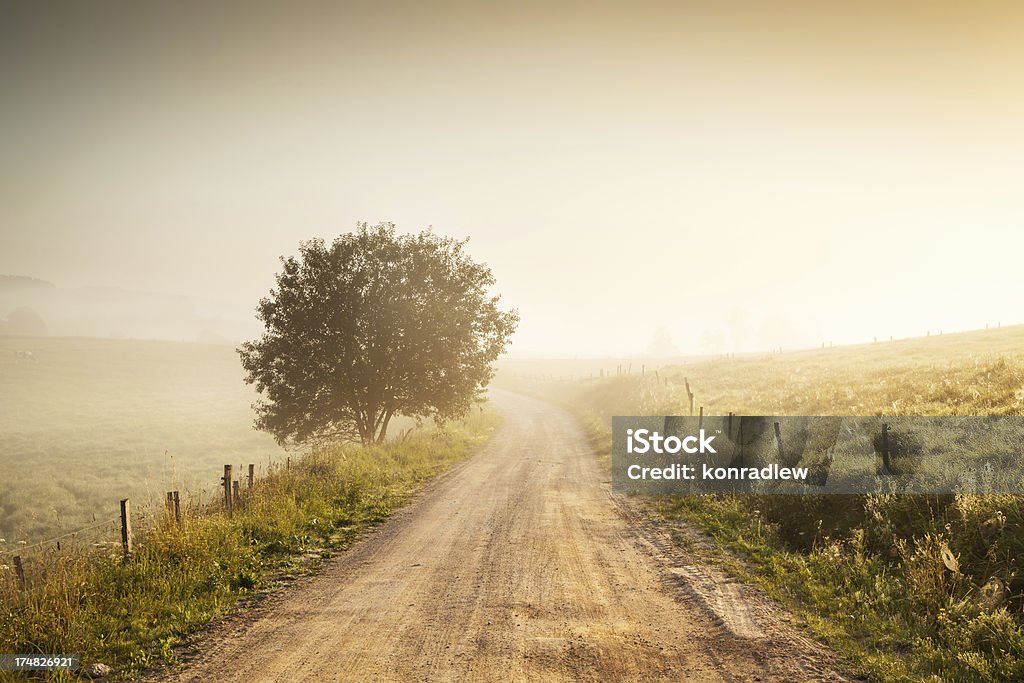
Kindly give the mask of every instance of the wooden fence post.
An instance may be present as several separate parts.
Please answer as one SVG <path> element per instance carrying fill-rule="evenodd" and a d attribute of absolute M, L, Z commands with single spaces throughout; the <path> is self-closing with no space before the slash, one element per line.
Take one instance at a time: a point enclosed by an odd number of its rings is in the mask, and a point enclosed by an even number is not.
<path fill-rule="evenodd" d="M 121 534 L 124 558 L 127 560 L 132 552 L 132 545 L 133 541 L 132 534 L 130 514 L 130 502 L 128 498 L 120 500 L 121 520 Z"/>
<path fill-rule="evenodd" d="M 169 522 L 174 518 L 174 493 L 175 492 L 171 491 L 166 492 L 165 509 L 165 514 Z"/>
<path fill-rule="evenodd" d="M 784 454 L 782 437 L 781 432 L 780 422 L 776 421 L 774 424 L 774 429 L 777 446 L 778 450 L 779 458 L 779 463 L 785 462 L 785 458 Z"/>
<path fill-rule="evenodd" d="M 699 410 L 699 414 L 698 431 L 702 430 L 703 428 L 704 407 L 700 406 Z"/>
<path fill-rule="evenodd" d="M 890 459 L 889 436 L 889 427 L 888 423 L 882 423 L 882 448 L 883 470 L 884 475 L 890 475 Z"/>
<path fill-rule="evenodd" d="M 230 516 L 233 512 L 232 479 L 232 472 L 233 466 L 225 463 L 222 481 L 224 492 L 224 500 L 225 508 L 228 512 Z"/>
<path fill-rule="evenodd" d="M 240 503 L 240 486 L 239 481 L 236 480 L 232 482 L 233 494 L 233 504 L 236 505 Z"/>
<path fill-rule="evenodd" d="M 181 520 L 180 505 L 180 500 L 179 491 L 175 490 L 171 493 L 173 493 L 173 501 L 175 521 L 176 523 L 180 524 Z"/>
<path fill-rule="evenodd" d="M 254 464 L 250 463 L 248 466 L 248 489 L 251 491 L 254 485 Z"/>
<path fill-rule="evenodd" d="M 693 417 L 694 411 L 694 393 L 692 392 L 687 378 L 684 377 L 685 388 L 688 396 L 689 402 L 689 415 Z"/>
<path fill-rule="evenodd" d="M 736 430 L 737 430 L 737 434 L 736 439 L 738 451 L 738 455 L 734 457 L 733 463 L 735 463 L 738 457 L 738 465 L 741 469 L 744 464 L 744 453 L 743 432 L 744 424 L 742 416 L 737 416 L 738 422 Z"/>
<path fill-rule="evenodd" d="M 21 558 L 21 557 L 17 555 L 13 557 L 13 561 L 18 581 L 19 589 L 24 590 L 26 586 L 24 571 Z"/>

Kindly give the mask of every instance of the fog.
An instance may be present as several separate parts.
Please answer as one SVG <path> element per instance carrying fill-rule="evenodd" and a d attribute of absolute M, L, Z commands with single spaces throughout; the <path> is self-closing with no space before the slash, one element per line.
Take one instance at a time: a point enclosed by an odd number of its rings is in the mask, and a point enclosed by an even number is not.
<path fill-rule="evenodd" d="M 362 220 L 470 238 L 469 252 L 492 266 L 504 301 L 523 317 L 511 351 L 516 355 L 589 356 L 645 353 L 657 339 L 683 354 L 842 344 L 1019 322 L 1022 205 L 1018 180 L 1024 176 L 1024 11 L 1015 3 L 807 2 L 528 4 L 450 3 L 2 3 L 0 12 L 0 274 L 41 278 L 54 288 L 7 287 L 0 295 L 0 318 L 28 306 L 44 318 L 49 334 L 236 341 L 257 332 L 254 304 L 272 285 L 279 255 L 295 253 L 299 240 L 343 233 Z"/>

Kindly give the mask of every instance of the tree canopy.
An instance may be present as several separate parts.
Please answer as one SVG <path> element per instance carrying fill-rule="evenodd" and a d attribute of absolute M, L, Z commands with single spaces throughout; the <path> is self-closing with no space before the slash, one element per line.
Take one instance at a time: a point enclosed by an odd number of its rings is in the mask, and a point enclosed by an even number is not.
<path fill-rule="evenodd" d="M 394 415 L 445 420 L 463 415 L 482 395 L 493 374 L 492 363 L 503 353 L 519 321 L 516 310 L 499 310 L 499 297 L 489 293 L 495 279 L 487 265 L 474 262 L 463 250 L 466 242 L 443 237 L 428 230 L 415 235 L 398 235 L 393 223 L 362 224 L 328 244 L 318 239 L 301 243 L 298 256 L 282 258 L 275 288 L 258 303 L 257 317 L 266 327 L 261 337 L 238 348 L 247 381 L 262 394 L 255 404 L 257 428 L 270 432 L 284 446 L 343 439 L 370 443 L 383 441 Z"/>

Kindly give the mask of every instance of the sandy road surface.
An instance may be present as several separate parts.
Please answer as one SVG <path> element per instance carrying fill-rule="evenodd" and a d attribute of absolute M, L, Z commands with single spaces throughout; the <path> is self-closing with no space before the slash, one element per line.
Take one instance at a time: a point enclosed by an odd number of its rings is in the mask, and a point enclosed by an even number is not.
<path fill-rule="evenodd" d="M 320 574 L 276 595 L 256 611 L 227 620 L 200 641 L 199 651 L 170 681 L 575 681 L 579 680 L 828 681 L 841 679 L 829 669 L 827 653 L 792 631 L 768 604 L 711 570 L 691 566 L 653 529 L 644 527 L 608 493 L 607 473 L 601 473 L 577 425 L 566 413 L 542 401 L 497 391 L 492 398 L 504 415 L 504 424 L 478 455 L 449 473 L 371 536 L 330 562 Z"/>

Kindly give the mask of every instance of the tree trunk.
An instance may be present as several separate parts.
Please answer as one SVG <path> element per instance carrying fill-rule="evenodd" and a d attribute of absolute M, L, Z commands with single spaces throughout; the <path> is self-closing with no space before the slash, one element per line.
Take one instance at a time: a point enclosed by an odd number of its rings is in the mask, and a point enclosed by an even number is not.
<path fill-rule="evenodd" d="M 393 414 L 391 411 L 385 413 L 381 426 L 380 431 L 377 437 L 377 443 L 383 443 L 386 437 L 386 434 L 390 420 Z"/>

